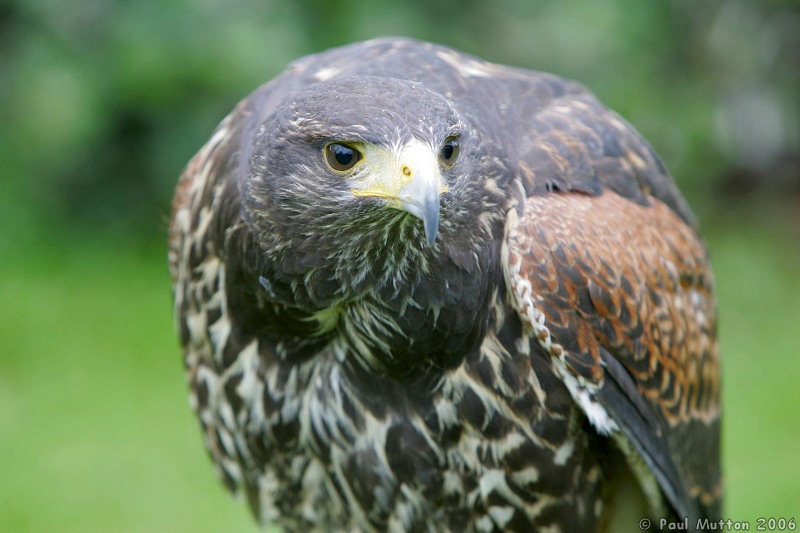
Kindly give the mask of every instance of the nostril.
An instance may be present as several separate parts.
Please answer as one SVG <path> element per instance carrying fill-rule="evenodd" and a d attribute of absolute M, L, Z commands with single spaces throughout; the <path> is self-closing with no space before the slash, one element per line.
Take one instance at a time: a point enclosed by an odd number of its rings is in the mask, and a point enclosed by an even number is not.
<path fill-rule="evenodd" d="M 403 166 L 402 171 L 405 176 L 410 176 L 411 174 L 411 169 L 407 166 Z"/>

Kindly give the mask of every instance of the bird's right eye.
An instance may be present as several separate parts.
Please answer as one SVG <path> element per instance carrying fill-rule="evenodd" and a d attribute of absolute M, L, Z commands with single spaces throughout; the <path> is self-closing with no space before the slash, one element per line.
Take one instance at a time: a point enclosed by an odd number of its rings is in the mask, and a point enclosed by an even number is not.
<path fill-rule="evenodd" d="M 346 144 L 340 143 L 330 143 L 325 148 L 325 156 L 328 164 L 334 171 L 343 172 L 352 169 L 362 158 L 362 154 L 356 149 Z"/>

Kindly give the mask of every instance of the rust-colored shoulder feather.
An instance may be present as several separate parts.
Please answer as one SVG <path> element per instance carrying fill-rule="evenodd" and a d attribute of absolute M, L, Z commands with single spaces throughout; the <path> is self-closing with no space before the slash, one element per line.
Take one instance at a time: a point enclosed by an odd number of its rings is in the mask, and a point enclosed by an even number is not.
<path fill-rule="evenodd" d="M 608 191 L 598 197 L 569 192 L 527 197 L 522 214 L 508 225 L 504 256 L 507 279 L 516 306 L 524 322 L 533 329 L 543 347 L 551 354 L 554 366 L 595 425 L 600 431 L 621 434 L 645 460 L 674 509 L 683 516 L 700 517 L 700 509 L 718 509 L 721 495 L 718 459 L 719 419 L 719 379 L 712 278 L 704 246 L 695 231 L 662 202 L 651 197 L 646 207 Z"/>

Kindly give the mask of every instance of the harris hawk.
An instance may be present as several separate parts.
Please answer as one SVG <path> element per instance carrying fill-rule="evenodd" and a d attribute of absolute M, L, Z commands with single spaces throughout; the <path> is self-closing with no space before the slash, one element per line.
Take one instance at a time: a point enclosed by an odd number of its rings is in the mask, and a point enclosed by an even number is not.
<path fill-rule="evenodd" d="M 243 491 L 259 521 L 278 520 L 287 531 L 631 531 L 642 516 L 686 521 L 693 530 L 702 518 L 719 519 L 722 495 L 719 456 L 719 375 L 712 273 L 694 217 L 658 156 L 636 131 L 579 84 L 553 75 L 495 64 L 437 45 L 405 38 L 384 38 L 340 47 L 300 59 L 238 104 L 184 169 L 174 198 L 168 248 L 176 324 L 183 350 L 191 402 L 218 475 L 233 492 Z"/>

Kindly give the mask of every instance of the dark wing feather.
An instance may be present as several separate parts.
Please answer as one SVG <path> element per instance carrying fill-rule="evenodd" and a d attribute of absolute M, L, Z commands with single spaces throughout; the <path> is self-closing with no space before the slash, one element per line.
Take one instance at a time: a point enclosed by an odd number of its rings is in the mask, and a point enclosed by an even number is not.
<path fill-rule="evenodd" d="M 507 230 L 504 258 L 508 284 L 521 318 L 533 329 L 576 398 L 600 430 L 619 430 L 645 460 L 676 514 L 690 517 L 717 516 L 720 509 L 718 362 L 712 280 L 703 245 L 693 230 L 662 202 L 650 196 L 647 207 L 608 191 L 598 197 L 573 193 L 555 193 L 527 198 L 521 217 L 513 215 Z"/>

